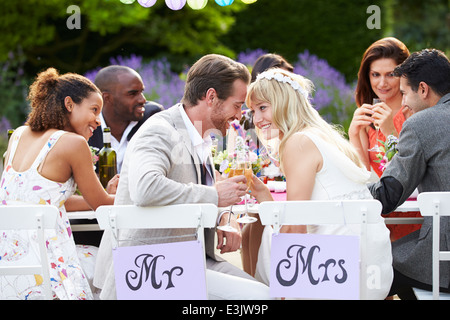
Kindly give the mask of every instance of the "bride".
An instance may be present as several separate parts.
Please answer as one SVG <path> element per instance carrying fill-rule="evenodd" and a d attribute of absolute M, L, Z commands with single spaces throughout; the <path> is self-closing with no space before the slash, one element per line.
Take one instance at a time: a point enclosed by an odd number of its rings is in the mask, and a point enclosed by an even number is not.
<path fill-rule="evenodd" d="M 258 133 L 264 140 L 279 139 L 279 151 L 278 149 L 280 168 L 286 178 L 287 192 L 287 200 L 329 200 L 352 199 L 371 199 L 372 197 L 366 186 L 366 182 L 370 175 L 358 157 L 357 153 L 341 133 L 323 119 L 310 103 L 308 97 L 313 88 L 312 82 L 305 78 L 281 69 L 272 69 L 260 74 L 255 82 L 250 85 L 246 101 L 247 106 L 254 112 L 254 121 Z M 385 299 L 388 293 L 393 279 L 391 247 L 389 237 L 389 232 L 380 215 L 380 222 L 369 229 L 368 234 L 370 244 L 367 249 L 367 267 L 378 266 L 381 278 L 380 284 L 376 289 L 363 287 L 367 292 L 366 296 L 370 299 Z M 342 234 L 354 235 L 359 233 L 359 226 L 329 225 L 315 226 L 283 226 L 280 232 L 293 233 Z M 261 241 L 256 269 L 256 277 L 268 285 L 270 265 L 270 242 L 273 229 L 266 225 Z M 258 179 L 254 177 L 251 192 L 258 202 L 273 201 L 269 189 Z"/>

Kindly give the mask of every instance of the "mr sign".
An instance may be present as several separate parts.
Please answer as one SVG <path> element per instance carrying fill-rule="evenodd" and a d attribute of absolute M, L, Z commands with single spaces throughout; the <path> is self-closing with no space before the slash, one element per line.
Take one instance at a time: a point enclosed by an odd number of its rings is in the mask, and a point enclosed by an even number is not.
<path fill-rule="evenodd" d="M 113 250 L 113 254 L 116 284 L 117 298 L 121 300 L 173 300 L 190 299 L 194 300 L 207 298 L 203 250 L 200 241 L 183 242 L 127 247 L 119 247 Z"/>
<path fill-rule="evenodd" d="M 359 236 L 341 236 L 306 234 L 274 234 L 272 238 L 270 292 L 273 297 L 307 298 L 316 299 L 347 299 L 354 300 L 359 298 Z"/>

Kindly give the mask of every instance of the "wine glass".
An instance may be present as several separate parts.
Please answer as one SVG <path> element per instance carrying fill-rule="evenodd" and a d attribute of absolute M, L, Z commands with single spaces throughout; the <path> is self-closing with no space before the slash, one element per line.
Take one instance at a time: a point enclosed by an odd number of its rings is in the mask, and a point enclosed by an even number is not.
<path fill-rule="evenodd" d="M 373 152 L 380 152 L 382 151 L 380 147 L 378 145 L 379 130 L 380 130 L 379 126 L 374 123 L 374 126 L 376 130 L 376 135 L 375 146 L 368 150 L 368 151 Z M 382 100 L 377 98 L 374 98 L 373 101 L 373 105 L 377 104 L 378 103 L 382 102 Z"/>
<path fill-rule="evenodd" d="M 227 224 L 223 226 L 218 226 L 217 229 L 227 232 L 238 232 L 238 230 L 230 225 L 231 217 L 233 214 L 232 209 L 232 205 L 228 211 L 228 209 L 221 212 L 221 214 L 224 213 L 228 212 L 229 214 Z"/>
<path fill-rule="evenodd" d="M 234 172 L 234 175 L 242 174 L 246 177 L 247 183 L 247 191 L 250 187 L 252 182 L 253 171 L 251 162 L 246 160 L 246 161 L 236 163 L 236 168 Z M 248 202 L 246 194 L 244 197 L 245 211 L 245 215 L 237 219 L 237 222 L 242 223 L 252 223 L 257 221 L 257 218 L 249 216 L 248 213 Z"/>

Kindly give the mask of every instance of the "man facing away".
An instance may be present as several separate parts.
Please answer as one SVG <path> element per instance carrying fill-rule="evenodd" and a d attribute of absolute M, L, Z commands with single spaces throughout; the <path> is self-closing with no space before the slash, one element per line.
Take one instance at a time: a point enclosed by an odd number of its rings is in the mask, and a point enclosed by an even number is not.
<path fill-rule="evenodd" d="M 217 182 L 210 154 L 211 141 L 209 134 L 213 132 L 225 135 L 231 121 L 241 118 L 241 107 L 244 102 L 250 78 L 249 70 L 242 64 L 220 55 L 211 54 L 203 57 L 194 64 L 188 72 L 184 94 L 181 103 L 155 115 L 143 124 L 129 144 L 125 156 L 115 202 L 118 205 L 131 204 L 139 206 L 161 206 L 188 203 L 212 203 L 221 208 L 237 203 L 246 192 L 245 176 L 239 176 Z M 214 254 L 215 229 L 205 229 L 205 245 L 207 270 L 208 294 L 210 299 L 269 299 L 269 288 Z M 110 239 L 111 233 L 105 232 L 99 250 L 94 285 L 102 290 L 100 299 L 112 299 L 116 298 Z M 133 230 L 121 233 L 120 239 L 146 239 L 166 237 L 178 237 L 192 233 L 192 230 L 180 229 L 173 229 L 153 230 Z M 218 248 L 222 253 L 236 251 L 241 246 L 241 234 L 217 230 Z M 218 224 L 222 225 L 226 223 L 229 214 L 218 216 Z M 235 218 L 231 217 L 233 225 L 238 228 Z"/>
<path fill-rule="evenodd" d="M 418 192 L 450 191 L 450 62 L 443 52 L 435 49 L 427 49 L 414 53 L 401 65 L 395 69 L 394 74 L 400 77 L 400 88 L 403 95 L 403 105 L 411 110 L 413 114 L 404 124 L 399 137 L 398 152 L 387 167 L 379 181 L 369 186 L 373 196 L 383 203 L 383 214 L 387 214 L 393 211 L 406 200 L 417 186 Z M 432 217 L 425 217 L 422 228 L 392 243 L 394 274 L 394 279 L 390 295 L 398 294 L 401 299 L 415 299 L 411 286 L 430 290 L 432 281 Z M 450 221 L 448 217 L 444 217 L 441 223 L 441 250 L 449 250 Z M 442 262 L 440 270 L 440 290 L 449 291 L 450 275 L 450 262 Z"/>

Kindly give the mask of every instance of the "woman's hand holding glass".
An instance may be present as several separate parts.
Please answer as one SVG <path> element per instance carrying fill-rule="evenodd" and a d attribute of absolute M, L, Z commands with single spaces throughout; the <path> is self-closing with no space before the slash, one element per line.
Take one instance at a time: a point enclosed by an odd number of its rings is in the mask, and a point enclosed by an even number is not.
<path fill-rule="evenodd" d="M 266 184 L 263 183 L 259 178 L 254 175 L 252 177 L 252 181 L 250 189 L 251 195 L 260 203 L 264 201 L 273 201 L 273 198 L 269 189 Z"/>
<path fill-rule="evenodd" d="M 249 190 L 252 183 L 252 178 L 253 174 L 252 165 L 250 161 L 235 161 L 232 165 L 229 174 L 229 178 L 239 175 L 244 175 L 246 179 L 247 190 Z M 252 223 L 257 221 L 257 218 L 248 215 L 248 208 L 247 195 L 244 196 L 245 211 L 245 215 L 237 220 L 237 222 L 242 223 Z"/>
<path fill-rule="evenodd" d="M 381 101 L 373 105 L 373 113 L 372 117 L 374 118 L 374 123 L 379 129 L 386 137 L 391 134 L 397 136 L 397 132 L 395 127 L 393 118 L 394 116 L 392 110 L 386 103 Z M 373 99 L 376 100 L 378 99 Z"/>
<path fill-rule="evenodd" d="M 376 137 L 375 144 L 371 149 L 370 147 L 369 151 L 376 152 L 381 152 L 381 149 L 378 144 L 379 130 L 380 130 L 379 123 L 378 119 L 375 116 L 375 112 L 376 112 L 373 108 L 373 112 L 372 117 L 374 117 L 373 125 L 374 125 L 376 132 Z M 373 100 L 372 109 L 376 104 L 381 103 L 381 100 L 379 99 L 374 98 Z"/>

